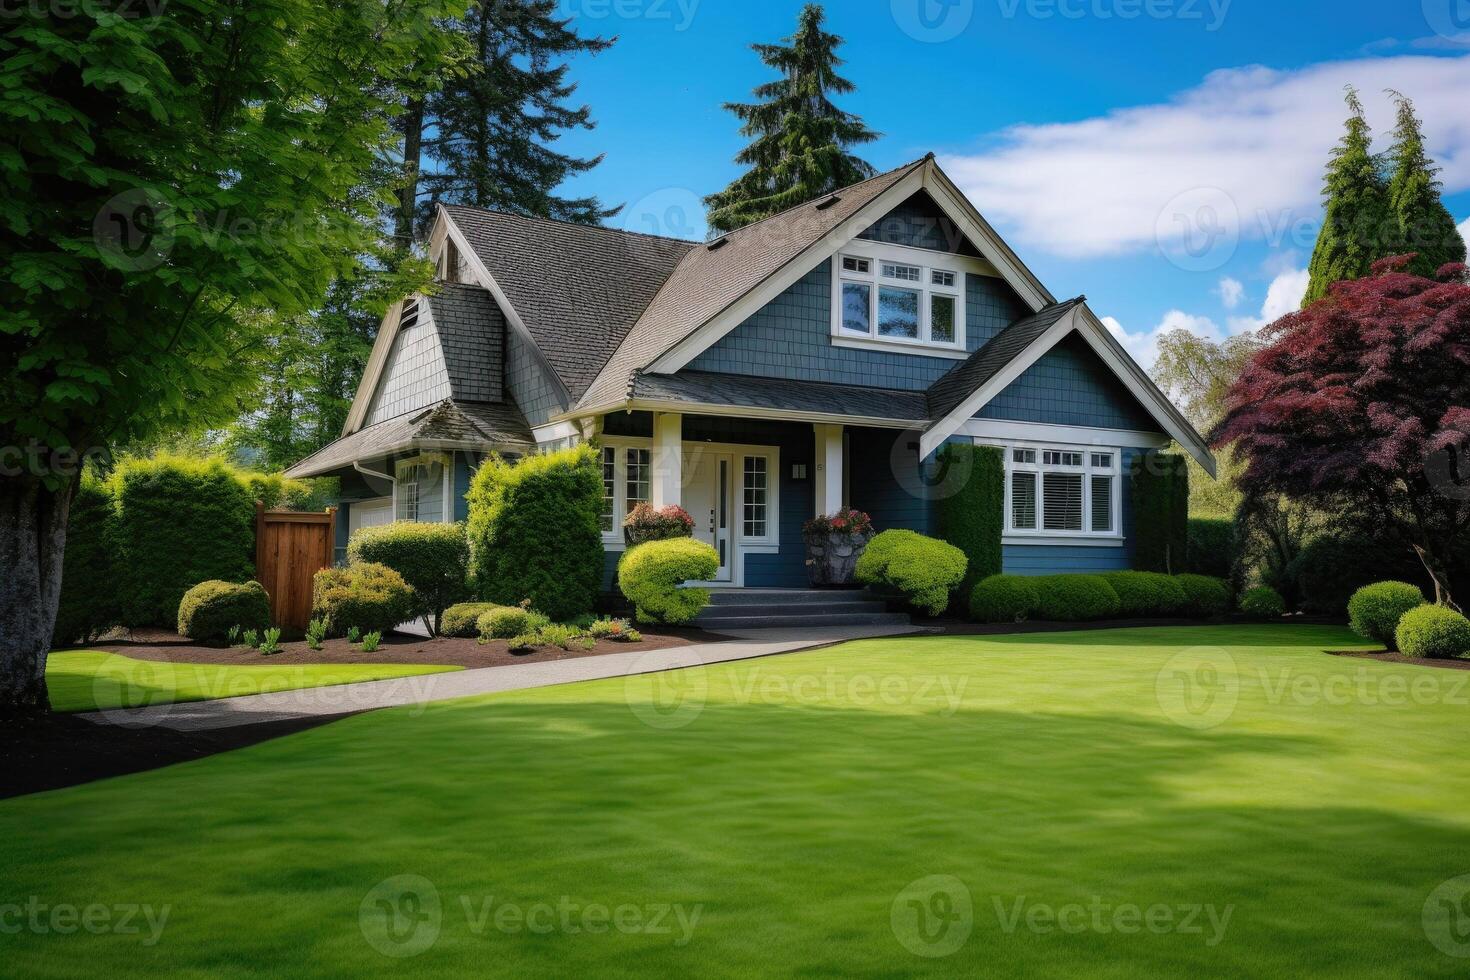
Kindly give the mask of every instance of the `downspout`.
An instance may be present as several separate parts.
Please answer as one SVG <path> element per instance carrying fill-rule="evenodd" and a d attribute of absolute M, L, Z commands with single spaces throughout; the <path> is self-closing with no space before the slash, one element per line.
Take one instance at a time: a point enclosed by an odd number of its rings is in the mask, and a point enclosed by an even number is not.
<path fill-rule="evenodd" d="M 360 462 L 354 460 L 352 464 L 354 470 L 363 475 L 369 477 L 373 477 L 385 480 L 390 483 L 392 489 L 390 492 L 391 504 L 395 518 L 396 516 L 396 477 L 385 473 L 376 472 L 363 467 Z"/>

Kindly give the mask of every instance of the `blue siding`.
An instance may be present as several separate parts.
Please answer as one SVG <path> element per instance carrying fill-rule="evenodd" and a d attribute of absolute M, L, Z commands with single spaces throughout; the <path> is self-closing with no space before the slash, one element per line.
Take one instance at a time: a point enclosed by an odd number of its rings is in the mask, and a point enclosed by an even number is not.
<path fill-rule="evenodd" d="M 1009 420 L 1152 432 L 1158 431 L 1158 425 L 1081 336 L 1072 332 L 976 414 L 976 418 Z"/>
<path fill-rule="evenodd" d="M 1126 570 L 1131 566 L 1127 550 L 1121 547 L 1109 548 L 1079 546 L 1041 545 L 1007 545 L 1003 546 L 1003 571 L 1012 574 L 1029 575 Z"/>
<path fill-rule="evenodd" d="M 427 303 L 421 300 L 422 310 L 416 324 L 398 333 L 393 342 L 384 372 L 374 393 L 363 425 L 369 425 L 435 404 L 453 394 L 438 332 L 428 315 Z"/>

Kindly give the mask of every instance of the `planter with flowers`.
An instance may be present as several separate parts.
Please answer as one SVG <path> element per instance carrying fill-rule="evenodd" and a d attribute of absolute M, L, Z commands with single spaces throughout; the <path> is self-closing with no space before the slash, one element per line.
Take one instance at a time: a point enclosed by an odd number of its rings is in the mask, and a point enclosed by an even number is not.
<path fill-rule="evenodd" d="M 656 509 L 646 502 L 640 502 L 627 516 L 623 525 L 625 541 L 631 546 L 651 541 L 692 536 L 694 525 L 693 517 L 681 507 L 672 505 Z"/>
<path fill-rule="evenodd" d="M 871 517 L 865 512 L 847 508 L 833 514 L 815 517 L 804 524 L 803 531 L 810 581 L 813 586 L 842 586 L 854 583 L 854 566 L 874 534 Z"/>

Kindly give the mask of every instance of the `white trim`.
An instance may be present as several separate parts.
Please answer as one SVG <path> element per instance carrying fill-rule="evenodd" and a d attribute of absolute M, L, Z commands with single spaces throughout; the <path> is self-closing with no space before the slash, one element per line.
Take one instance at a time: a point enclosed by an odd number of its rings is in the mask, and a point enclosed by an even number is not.
<path fill-rule="evenodd" d="M 568 420 L 543 425 L 532 429 L 533 439 L 538 446 L 563 439 L 581 438 L 585 435 L 582 430 L 575 422 Z"/>
<path fill-rule="evenodd" d="M 955 434 L 974 437 L 977 443 L 993 443 L 996 439 L 1032 443 L 1061 443 L 1101 448 L 1110 447 L 1158 449 L 1167 447 L 1171 441 L 1168 436 L 1158 433 L 1107 429 L 1006 420 L 970 419 L 960 426 Z"/>
<path fill-rule="evenodd" d="M 982 444 L 998 445 L 1003 453 L 1004 486 L 1003 491 L 1003 543 L 1020 544 L 1091 544 L 1101 546 L 1115 546 L 1123 544 L 1122 521 L 1122 499 L 1123 453 L 1121 447 L 1017 440 L 1005 441 L 991 440 Z M 1081 477 L 1080 530 L 1072 531 L 1045 528 L 1044 474 L 1073 474 Z M 1035 528 L 1017 528 L 1012 526 L 1013 514 L 1012 506 L 1013 474 L 1027 473 L 1035 475 Z M 1105 531 L 1093 531 L 1092 483 L 1095 476 L 1111 479 L 1108 520 L 1109 528 Z M 1045 463 L 1045 454 L 1049 452 L 1077 453 L 1081 458 L 1080 464 Z M 1018 450 L 1033 452 L 1031 462 L 1016 462 L 1013 453 Z M 1107 466 L 1094 466 L 1093 455 L 1106 453 L 1112 458 Z"/>
<path fill-rule="evenodd" d="M 374 344 L 339 437 L 345 437 L 361 429 L 377 387 L 397 333 L 403 307 L 411 296 L 391 306 L 382 319 Z"/>
<path fill-rule="evenodd" d="M 1048 534 L 1018 534 L 1007 531 L 1002 536 L 1002 545 L 1075 546 L 1109 548 L 1124 547 L 1126 539 L 1121 535 L 1105 536 L 1103 535 L 1079 536 Z"/>
<path fill-rule="evenodd" d="M 969 353 L 965 351 L 940 348 L 919 342 L 896 340 L 873 340 L 850 334 L 844 336 L 833 336 L 830 340 L 831 346 L 836 347 L 903 353 L 962 361 L 968 358 Z"/>
<path fill-rule="evenodd" d="M 997 275 L 993 267 L 983 260 L 962 255 L 861 239 L 855 239 L 830 256 L 830 338 L 834 346 L 862 345 L 866 348 L 912 354 L 963 359 L 969 355 L 966 349 L 966 275 Z M 884 285 L 919 293 L 918 308 L 916 312 L 919 336 L 913 339 L 879 334 L 879 294 Z M 845 286 L 849 283 L 868 286 L 868 335 L 858 335 L 843 326 Z M 927 338 L 932 326 L 933 302 L 936 297 L 948 297 L 954 304 L 954 339 L 946 343 Z M 883 269 L 886 265 L 914 266 L 919 270 L 916 280 L 902 280 L 884 276 Z M 861 260 L 868 266 L 867 271 L 846 271 L 844 266 L 847 259 Z M 947 286 L 933 285 L 934 273 L 947 273 L 953 281 Z"/>

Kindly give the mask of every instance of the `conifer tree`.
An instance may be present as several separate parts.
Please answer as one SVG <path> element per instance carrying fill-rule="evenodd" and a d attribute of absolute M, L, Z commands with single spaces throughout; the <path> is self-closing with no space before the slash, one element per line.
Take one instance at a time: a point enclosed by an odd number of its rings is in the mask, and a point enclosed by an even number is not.
<path fill-rule="evenodd" d="M 1438 171 L 1425 151 L 1421 124 L 1409 99 L 1400 93 L 1390 92 L 1398 106 L 1394 145 L 1389 153 L 1391 171 L 1388 196 L 1397 234 L 1383 255 L 1417 253 L 1406 272 L 1430 278 L 1446 263 L 1465 262 L 1466 246 L 1451 215 L 1440 199 L 1440 182 L 1434 178 Z"/>
<path fill-rule="evenodd" d="M 723 191 L 706 197 L 709 227 L 716 232 L 727 232 L 875 175 L 873 166 L 849 152 L 850 148 L 880 138 L 857 116 L 837 108 L 830 96 L 852 93 L 856 87 L 836 72 L 843 60 L 835 54 L 843 39 L 822 29 L 825 13 L 819 5 L 809 4 L 800 12 L 797 31 L 782 44 L 756 44 L 752 46 L 763 62 L 781 73 L 781 78 L 754 88 L 755 103 L 729 103 L 724 106 L 742 120 L 741 134 L 754 139 L 735 159 L 751 168 Z"/>

